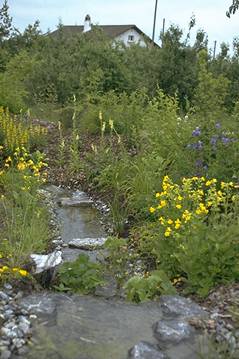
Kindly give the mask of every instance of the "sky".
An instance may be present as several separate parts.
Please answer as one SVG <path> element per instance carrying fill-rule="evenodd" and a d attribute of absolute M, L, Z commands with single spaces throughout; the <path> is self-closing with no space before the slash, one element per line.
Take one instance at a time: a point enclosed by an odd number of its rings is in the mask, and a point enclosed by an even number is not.
<path fill-rule="evenodd" d="M 83 25 L 85 14 L 90 14 L 92 22 L 100 25 L 129 24 L 135 24 L 149 36 L 152 36 L 152 31 L 155 0 L 8 0 L 10 11 L 15 26 L 22 30 L 29 24 L 38 19 L 43 33 L 49 29 L 54 30 L 60 18 L 65 25 Z M 156 40 L 158 39 L 163 23 L 165 17 L 166 29 L 172 24 L 176 24 L 187 32 L 188 24 L 193 13 L 196 18 L 196 23 L 195 30 L 198 28 L 205 30 L 209 37 L 209 46 L 212 47 L 216 39 L 218 44 L 224 41 L 231 44 L 234 37 L 239 36 L 239 12 L 228 19 L 225 14 L 232 0 L 158 0 L 158 13 L 156 27 Z M 192 42 L 195 35 L 195 31 L 192 34 Z M 4 0 L 0 0 L 1 5 Z"/>

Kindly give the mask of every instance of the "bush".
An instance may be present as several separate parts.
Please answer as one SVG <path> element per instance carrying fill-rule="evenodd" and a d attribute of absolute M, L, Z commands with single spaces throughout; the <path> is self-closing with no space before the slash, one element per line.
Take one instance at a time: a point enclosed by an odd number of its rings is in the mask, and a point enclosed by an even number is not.
<path fill-rule="evenodd" d="M 239 278 L 238 265 L 239 261 L 238 250 L 238 202 L 239 198 L 233 183 L 221 182 L 218 189 L 217 179 L 207 180 L 203 177 L 195 177 L 183 180 L 181 185 L 172 182 L 166 175 L 162 184 L 162 192 L 157 192 L 154 206 L 150 207 L 152 218 L 152 223 L 140 229 L 139 240 L 139 250 L 142 256 L 147 258 L 151 256 L 155 267 L 163 270 L 172 278 L 183 276 L 187 285 L 187 290 L 205 297 L 211 288 L 218 284 L 233 281 Z"/>

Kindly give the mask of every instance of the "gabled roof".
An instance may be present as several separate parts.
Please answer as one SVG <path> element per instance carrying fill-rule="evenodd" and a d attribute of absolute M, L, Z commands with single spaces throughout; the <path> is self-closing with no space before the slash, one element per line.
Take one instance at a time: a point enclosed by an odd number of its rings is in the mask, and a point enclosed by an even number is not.
<path fill-rule="evenodd" d="M 146 40 L 152 43 L 153 41 L 142 31 L 135 25 L 99 25 L 99 29 L 100 27 L 106 35 L 107 36 L 112 39 L 113 39 L 127 31 L 133 29 L 135 30 L 146 38 Z M 76 35 L 83 32 L 84 28 L 84 26 L 80 25 L 63 25 L 62 30 L 64 34 L 64 35 L 69 36 Z M 50 34 L 53 35 L 53 36 L 57 34 L 59 30 L 57 29 Z M 157 45 L 156 42 L 155 45 Z M 92 27 L 94 26 L 93 24 Z"/>

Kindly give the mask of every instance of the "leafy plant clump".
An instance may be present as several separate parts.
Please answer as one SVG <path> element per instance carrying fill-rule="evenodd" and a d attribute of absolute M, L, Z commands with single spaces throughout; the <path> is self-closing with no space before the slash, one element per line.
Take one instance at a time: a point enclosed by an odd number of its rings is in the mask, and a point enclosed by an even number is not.
<path fill-rule="evenodd" d="M 56 289 L 60 291 L 70 291 L 76 293 L 88 294 L 93 293 L 97 287 L 104 284 L 102 273 L 102 267 L 100 264 L 91 262 L 88 256 L 84 254 L 80 254 L 78 258 L 73 262 L 66 262 L 60 267 L 58 277 L 59 283 Z"/>
<path fill-rule="evenodd" d="M 152 272 L 145 277 L 135 276 L 130 279 L 126 284 L 125 287 L 127 298 L 128 300 L 139 303 L 140 302 L 154 299 L 154 298 L 163 294 L 177 294 L 176 290 L 163 270 L 157 270 Z"/>

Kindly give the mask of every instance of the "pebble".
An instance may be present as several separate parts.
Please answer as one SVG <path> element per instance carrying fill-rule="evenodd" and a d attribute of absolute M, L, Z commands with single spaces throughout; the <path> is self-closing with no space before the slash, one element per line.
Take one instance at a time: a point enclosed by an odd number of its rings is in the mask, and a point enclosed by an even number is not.
<path fill-rule="evenodd" d="M 28 310 L 23 308 L 17 304 L 17 300 L 23 296 L 22 292 L 15 293 L 11 285 L 9 284 L 5 284 L 3 289 L 0 293 L 0 315 L 1 331 L 0 342 L 0 359 L 9 359 L 13 354 L 18 354 L 20 349 L 22 349 L 26 344 L 31 333 L 31 321 L 30 314 Z M 34 318 L 37 316 L 35 314 Z"/>

